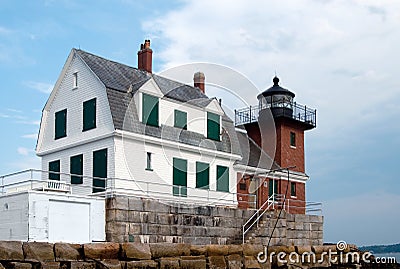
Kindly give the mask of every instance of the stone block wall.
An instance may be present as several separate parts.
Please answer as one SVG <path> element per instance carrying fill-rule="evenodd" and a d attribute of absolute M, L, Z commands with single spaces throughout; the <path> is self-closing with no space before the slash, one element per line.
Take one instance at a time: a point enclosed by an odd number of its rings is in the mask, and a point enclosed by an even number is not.
<path fill-rule="evenodd" d="M 258 261 L 257 257 L 261 251 L 260 259 L 266 249 L 260 245 L 200 245 L 161 243 L 148 244 L 134 243 L 93 243 L 80 245 L 76 244 L 33 242 L 0 241 L 0 269 L 7 269 L 187 269 L 191 268 L 196 269 L 243 269 L 300 268 L 360 268 L 360 263 L 345 259 L 338 263 L 339 252 L 335 255 L 336 263 L 321 254 L 325 252 L 336 251 L 336 246 L 313 246 L 301 247 L 295 246 L 287 247 L 281 246 L 268 248 L 268 258 L 264 261 Z M 288 257 L 295 255 L 300 257 L 305 253 L 312 253 L 319 259 L 293 261 Z M 277 253 L 282 253 L 287 257 L 278 259 Z M 358 250 L 348 248 L 343 253 L 353 252 Z M 399 268 L 397 267 L 378 267 L 382 268 Z"/>
<path fill-rule="evenodd" d="M 224 207 L 203 206 L 193 207 L 180 204 L 166 204 L 155 200 L 123 196 L 115 196 L 106 200 L 106 239 L 110 242 L 125 242 L 158 243 L 162 242 L 175 243 L 185 243 L 198 245 L 217 244 L 242 243 L 242 225 L 254 214 L 255 210 Z M 276 229 L 271 240 L 271 245 L 310 245 L 323 243 L 323 216 L 315 216 L 287 214 L 283 211 Z M 258 229 L 254 227 L 248 234 L 247 241 L 265 245 L 276 221 L 278 212 L 274 211 L 267 213 Z"/>

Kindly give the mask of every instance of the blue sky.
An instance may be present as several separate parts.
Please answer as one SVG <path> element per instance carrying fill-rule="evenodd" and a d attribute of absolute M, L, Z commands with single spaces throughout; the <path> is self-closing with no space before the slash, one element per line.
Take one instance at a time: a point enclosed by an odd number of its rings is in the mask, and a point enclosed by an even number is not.
<path fill-rule="evenodd" d="M 308 200 L 324 202 L 325 228 L 325 241 L 333 242 L 343 240 L 361 245 L 399 243 L 400 233 L 398 228 L 400 201 L 398 172 L 400 141 L 400 83 L 398 77 L 400 62 L 398 47 L 400 43 L 400 4 L 396 1 L 351 0 L 347 1 L 312 0 L 290 1 L 253 1 L 250 6 L 247 1 L 111 1 L 6 1 L 0 0 L 0 65 L 1 79 L 0 117 L 2 145 L 0 174 L 32 167 L 40 167 L 34 152 L 42 109 L 71 49 L 75 47 L 136 67 L 137 50 L 144 39 L 151 38 L 153 51 L 153 65 L 156 72 L 185 63 L 196 62 L 216 63 L 233 68 L 247 77 L 262 91 L 272 84 L 271 80 L 276 70 L 283 86 L 295 92 L 297 101 L 318 109 L 318 127 L 306 134 L 306 160 L 307 172 L 311 177 L 307 187 Z M 250 103 L 256 103 L 255 96 L 245 91 L 238 93 Z"/>

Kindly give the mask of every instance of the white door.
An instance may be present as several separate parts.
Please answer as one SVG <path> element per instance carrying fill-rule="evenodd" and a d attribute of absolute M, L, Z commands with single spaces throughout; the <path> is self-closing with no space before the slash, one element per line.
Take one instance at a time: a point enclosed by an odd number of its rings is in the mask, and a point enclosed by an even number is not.
<path fill-rule="evenodd" d="M 58 242 L 81 243 L 86 243 L 90 242 L 90 204 L 86 203 L 50 200 L 49 207 L 49 242 Z"/>

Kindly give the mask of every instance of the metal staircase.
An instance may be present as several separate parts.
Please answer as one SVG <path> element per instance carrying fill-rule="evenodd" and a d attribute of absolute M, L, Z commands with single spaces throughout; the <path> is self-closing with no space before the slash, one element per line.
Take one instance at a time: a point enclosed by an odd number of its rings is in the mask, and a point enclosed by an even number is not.
<path fill-rule="evenodd" d="M 242 227 L 242 242 L 243 244 L 250 241 L 257 236 L 257 230 L 265 227 L 267 223 L 269 223 L 270 219 L 263 219 L 264 214 L 270 210 L 271 209 L 275 209 L 276 206 L 280 203 L 281 203 L 283 196 L 282 194 L 274 194 L 268 198 L 264 203 L 247 221 Z M 251 236 L 245 236 L 249 234 Z"/>

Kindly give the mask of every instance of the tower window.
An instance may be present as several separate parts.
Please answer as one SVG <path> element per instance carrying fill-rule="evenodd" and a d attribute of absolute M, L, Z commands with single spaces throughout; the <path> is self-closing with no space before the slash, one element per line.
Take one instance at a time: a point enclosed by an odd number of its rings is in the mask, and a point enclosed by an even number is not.
<path fill-rule="evenodd" d="M 294 132 L 290 132 L 290 144 L 292 147 L 296 147 L 296 134 Z"/>
<path fill-rule="evenodd" d="M 296 183 L 295 182 L 291 182 L 291 196 L 295 197 L 296 195 Z"/>

